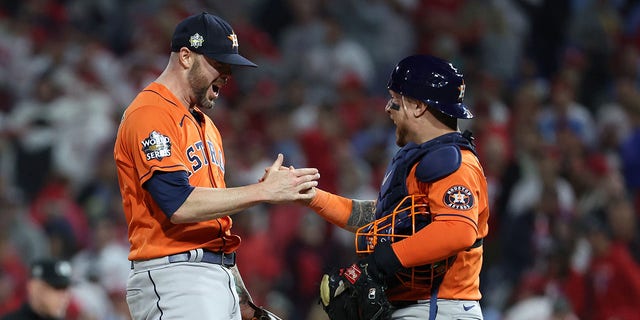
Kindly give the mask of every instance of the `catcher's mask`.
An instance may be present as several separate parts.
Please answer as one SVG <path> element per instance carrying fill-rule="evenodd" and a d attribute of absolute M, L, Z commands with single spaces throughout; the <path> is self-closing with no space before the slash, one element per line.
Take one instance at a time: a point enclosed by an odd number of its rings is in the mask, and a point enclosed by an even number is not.
<path fill-rule="evenodd" d="M 363 226 L 356 231 L 355 243 L 356 253 L 362 256 L 372 253 L 376 245 L 387 241 L 396 242 L 411 236 L 420 230 L 431 222 L 431 216 L 425 195 L 409 195 L 402 199 L 391 213 L 382 217 Z M 395 279 L 388 279 L 386 280 L 392 282 L 396 280 L 404 286 L 412 288 L 418 288 L 429 289 L 436 279 L 443 277 L 446 272 L 453 263 L 456 257 L 455 255 L 440 261 L 426 265 L 408 268 L 404 268 L 395 274 Z"/>

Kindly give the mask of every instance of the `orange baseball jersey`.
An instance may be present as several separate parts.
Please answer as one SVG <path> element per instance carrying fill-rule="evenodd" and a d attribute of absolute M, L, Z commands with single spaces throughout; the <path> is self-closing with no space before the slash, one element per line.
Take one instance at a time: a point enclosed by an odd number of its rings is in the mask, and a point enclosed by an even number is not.
<path fill-rule="evenodd" d="M 476 238 L 481 239 L 487 235 L 489 211 L 487 195 L 487 183 L 481 166 L 475 154 L 471 150 L 461 149 L 461 166 L 454 172 L 441 179 L 431 182 L 421 182 L 416 177 L 417 163 L 413 166 L 406 180 L 408 194 L 425 194 L 427 203 L 434 221 L 457 221 L 470 225 L 477 233 Z M 465 251 L 459 252 L 453 264 L 446 273 L 438 291 L 438 298 L 442 299 L 463 300 L 478 300 L 482 297 L 479 288 L 479 276 L 482 264 L 482 246 Z M 389 289 L 389 300 L 420 300 L 429 298 L 431 292 L 427 289 L 412 289 L 402 286 Z M 412 246 L 410 250 L 411 259 L 418 260 L 425 250 L 418 246 Z M 425 238 L 411 243 L 429 244 L 429 239 Z M 413 237 L 422 237 L 426 228 L 417 232 Z M 429 263 L 441 260 L 447 257 L 440 257 Z"/>
<path fill-rule="evenodd" d="M 130 244 L 129 260 L 141 260 L 155 258 L 199 248 L 215 251 L 233 252 L 239 245 L 241 238 L 230 233 L 232 222 L 230 217 L 195 223 L 181 224 L 173 224 L 142 186 L 157 171 L 170 172 L 187 171 L 190 185 L 197 187 L 225 188 L 224 173 L 224 154 L 220 133 L 209 117 L 196 108 L 195 113 L 202 121 L 198 121 L 180 101 L 164 86 L 154 81 L 138 95 L 124 112 L 117 135 L 114 152 L 125 215 L 129 228 L 128 236 Z"/>

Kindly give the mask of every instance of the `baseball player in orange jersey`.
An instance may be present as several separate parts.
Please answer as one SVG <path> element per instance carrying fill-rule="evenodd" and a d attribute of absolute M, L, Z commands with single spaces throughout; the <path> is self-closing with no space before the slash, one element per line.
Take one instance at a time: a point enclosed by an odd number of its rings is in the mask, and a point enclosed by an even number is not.
<path fill-rule="evenodd" d="M 204 13 L 188 17 L 176 26 L 171 43 L 171 54 L 166 68 L 161 75 L 138 95 L 124 113 L 118 132 L 114 152 L 124 209 L 129 229 L 131 271 L 127 286 L 127 302 L 133 319 L 235 319 L 272 319 L 263 310 L 254 306 L 235 265 L 235 251 L 240 244 L 240 237 L 231 233 L 231 215 L 261 202 L 278 203 L 309 199 L 313 196 L 319 175 L 316 169 L 310 168 L 280 170 L 284 158 L 280 154 L 258 183 L 234 188 L 225 188 L 225 159 L 220 133 L 212 121 L 200 108 L 212 109 L 220 90 L 230 77 L 232 66 L 257 66 L 238 54 L 238 40 L 229 23 L 214 15 Z"/>
<path fill-rule="evenodd" d="M 396 126 L 396 142 L 401 147 L 388 167 L 377 201 L 349 199 L 317 189 L 315 197 L 307 204 L 328 221 L 356 234 L 356 249 L 363 259 L 350 266 L 324 274 L 320 288 L 322 305 L 332 319 L 483 319 L 480 304 L 479 277 L 483 257 L 482 240 L 487 234 L 489 214 L 486 179 L 476 154 L 471 134 L 458 132 L 457 119 L 470 119 L 473 115 L 463 103 L 465 86 L 462 74 L 449 62 L 429 55 L 414 55 L 401 60 L 391 74 L 388 86 L 391 97 L 385 109 Z"/>

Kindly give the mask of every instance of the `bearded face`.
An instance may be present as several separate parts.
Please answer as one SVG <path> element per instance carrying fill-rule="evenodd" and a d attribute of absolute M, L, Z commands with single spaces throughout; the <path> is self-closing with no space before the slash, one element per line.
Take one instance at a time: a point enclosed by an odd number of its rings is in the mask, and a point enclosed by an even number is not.
<path fill-rule="evenodd" d="M 199 56 L 199 58 L 195 59 L 191 69 L 189 71 L 187 78 L 193 93 L 193 99 L 201 108 L 212 109 L 215 105 L 215 101 L 219 96 L 221 89 L 227 82 L 231 75 L 231 65 L 218 62 L 204 56 Z"/>
<path fill-rule="evenodd" d="M 196 59 L 191 69 L 189 70 L 188 77 L 189 84 L 192 89 L 195 99 L 200 107 L 211 109 L 215 106 L 215 102 L 219 88 L 213 89 L 214 85 L 214 81 L 210 80 L 199 59 Z"/>
<path fill-rule="evenodd" d="M 397 123 L 396 126 L 396 144 L 400 147 L 404 147 L 408 142 L 408 137 L 409 133 L 407 128 L 401 123 Z"/>

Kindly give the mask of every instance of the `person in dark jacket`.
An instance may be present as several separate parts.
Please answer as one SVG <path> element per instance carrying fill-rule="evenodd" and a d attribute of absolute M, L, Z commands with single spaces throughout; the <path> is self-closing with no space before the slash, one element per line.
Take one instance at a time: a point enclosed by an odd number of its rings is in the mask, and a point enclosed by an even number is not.
<path fill-rule="evenodd" d="M 27 299 L 19 309 L 11 313 L 4 315 L 0 320 L 60 320 L 65 318 L 65 314 L 70 301 L 71 270 L 71 266 L 69 262 L 63 260 L 49 259 L 43 259 L 32 262 L 30 272 L 30 278 L 27 284 Z"/>

